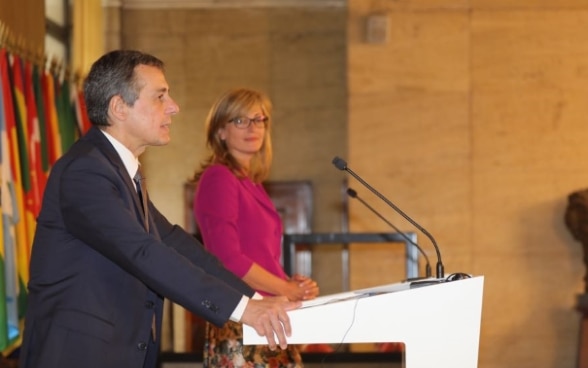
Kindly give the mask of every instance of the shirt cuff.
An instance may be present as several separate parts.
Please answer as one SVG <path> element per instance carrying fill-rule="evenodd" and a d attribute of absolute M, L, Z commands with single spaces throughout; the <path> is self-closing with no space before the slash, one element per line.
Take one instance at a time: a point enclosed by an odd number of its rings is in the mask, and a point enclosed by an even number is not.
<path fill-rule="evenodd" d="M 245 296 L 243 296 L 239 303 L 233 312 L 230 317 L 230 320 L 236 322 L 240 322 L 240 321 L 248 303 L 250 299 L 249 297 Z M 256 292 L 255 293 L 252 298 L 253 299 L 258 300 L 263 299 L 263 296 Z"/>

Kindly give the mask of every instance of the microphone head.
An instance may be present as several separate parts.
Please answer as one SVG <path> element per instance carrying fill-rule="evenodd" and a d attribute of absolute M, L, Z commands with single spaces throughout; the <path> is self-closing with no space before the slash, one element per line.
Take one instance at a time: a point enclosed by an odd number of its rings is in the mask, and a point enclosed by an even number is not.
<path fill-rule="evenodd" d="M 346 170 L 347 166 L 347 162 L 339 157 L 337 155 L 332 161 L 332 162 L 336 168 L 337 167 L 340 170 Z"/>
<path fill-rule="evenodd" d="M 355 198 L 357 197 L 357 192 L 351 188 L 348 188 L 346 192 L 347 192 L 347 193 L 350 197 Z"/>

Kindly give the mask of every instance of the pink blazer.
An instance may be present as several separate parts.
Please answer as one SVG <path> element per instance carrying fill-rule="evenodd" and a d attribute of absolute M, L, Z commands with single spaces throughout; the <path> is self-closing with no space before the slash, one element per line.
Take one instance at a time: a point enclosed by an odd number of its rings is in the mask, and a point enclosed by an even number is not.
<path fill-rule="evenodd" d="M 275 275 L 282 278 L 287 278 L 281 263 L 281 244 L 283 228 L 281 219 L 273 203 L 261 184 L 254 184 L 250 179 L 239 179 L 226 167 L 222 165 L 213 165 L 206 169 L 199 181 L 194 198 L 194 215 L 205 247 L 219 258 L 224 265 L 237 276 L 242 278 L 248 271 L 254 262 Z"/>

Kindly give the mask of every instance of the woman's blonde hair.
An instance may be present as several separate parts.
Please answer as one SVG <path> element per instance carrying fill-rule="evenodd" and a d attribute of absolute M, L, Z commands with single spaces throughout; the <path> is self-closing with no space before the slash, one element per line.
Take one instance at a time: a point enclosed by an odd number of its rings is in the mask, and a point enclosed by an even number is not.
<path fill-rule="evenodd" d="M 245 88 L 239 88 L 227 91 L 218 98 L 209 111 L 206 121 L 206 142 L 211 154 L 202 164 L 193 177 L 193 181 L 197 182 L 205 169 L 214 164 L 221 164 L 226 166 L 238 177 L 247 177 L 257 184 L 268 178 L 272 159 L 271 133 L 272 117 L 272 106 L 268 96 L 259 91 Z M 230 153 L 226 144 L 220 137 L 218 131 L 227 125 L 231 119 L 241 116 L 245 116 L 251 109 L 259 106 L 263 113 L 268 119 L 265 126 L 265 133 L 261 148 L 252 158 L 249 169 L 246 171 Z"/>

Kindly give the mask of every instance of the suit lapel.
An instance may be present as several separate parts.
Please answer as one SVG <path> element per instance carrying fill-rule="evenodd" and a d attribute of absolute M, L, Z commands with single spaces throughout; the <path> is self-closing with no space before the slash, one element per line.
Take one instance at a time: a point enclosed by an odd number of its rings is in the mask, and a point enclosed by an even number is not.
<path fill-rule="evenodd" d="M 137 192 L 135 184 L 129 175 L 127 170 L 124 165 L 121 158 L 108 139 L 98 128 L 93 127 L 84 135 L 84 139 L 86 139 L 93 143 L 104 155 L 108 159 L 131 193 L 138 214 L 143 218 L 143 207 Z M 149 228 L 153 228 L 151 222 Z M 149 220 L 152 218 L 149 215 Z"/>

